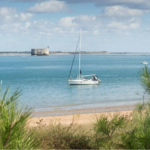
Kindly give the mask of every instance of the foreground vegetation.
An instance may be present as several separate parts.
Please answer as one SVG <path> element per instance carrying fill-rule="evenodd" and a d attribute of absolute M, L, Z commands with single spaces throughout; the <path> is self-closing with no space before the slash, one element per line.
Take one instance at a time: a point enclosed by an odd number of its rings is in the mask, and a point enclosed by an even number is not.
<path fill-rule="evenodd" d="M 34 139 L 38 144 L 39 142 L 38 148 L 41 149 L 150 149 L 150 103 L 145 103 L 147 104 L 138 104 L 136 110 L 130 115 L 121 115 L 117 113 L 113 116 L 108 118 L 108 116 L 102 116 L 96 120 L 94 124 L 90 126 L 80 126 L 74 123 L 73 123 L 68 126 L 64 126 L 58 123 L 52 123 L 48 126 L 42 126 L 39 122 L 39 127 L 37 128 L 32 129 L 34 133 Z"/>
<path fill-rule="evenodd" d="M 109 117 L 104 115 L 96 119 L 94 124 L 86 126 L 81 126 L 77 125 L 74 121 L 68 126 L 61 125 L 59 122 L 53 122 L 48 126 L 42 125 L 42 119 L 37 123 L 39 127 L 34 127 L 30 128 L 27 123 L 29 118 L 31 114 L 31 110 L 27 108 L 19 108 L 18 99 L 21 91 L 17 90 L 9 97 L 9 89 L 7 89 L 3 92 L 1 87 L 0 92 L 0 149 L 150 149 L 150 102 L 138 104 L 135 109 L 131 115 L 122 115 L 117 113 L 113 116 Z M 150 94 L 150 72 L 147 67 L 144 67 L 140 74 L 142 78 L 142 83 L 145 89 L 145 93 Z"/>
<path fill-rule="evenodd" d="M 16 90 L 10 97 L 9 94 L 9 88 L 7 88 L 4 92 L 3 94 L 2 89 L 2 84 L 0 87 L 0 149 L 31 149 L 35 147 L 36 147 L 36 143 L 32 136 L 33 134 L 27 127 L 27 122 L 30 115 L 31 114 L 31 110 L 27 108 L 21 109 L 19 109 L 18 100 L 21 91 L 20 90 Z"/>

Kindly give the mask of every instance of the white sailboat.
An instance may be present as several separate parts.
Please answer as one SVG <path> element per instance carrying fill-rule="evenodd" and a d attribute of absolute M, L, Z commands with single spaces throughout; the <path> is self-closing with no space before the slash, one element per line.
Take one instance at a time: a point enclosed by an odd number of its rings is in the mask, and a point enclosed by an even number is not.
<path fill-rule="evenodd" d="M 98 78 L 95 74 L 89 75 L 81 75 L 80 65 L 80 61 L 81 49 L 81 35 L 82 29 L 80 32 L 80 41 L 79 56 L 79 74 L 78 74 L 76 79 L 73 79 L 69 74 L 69 78 L 68 81 L 69 85 L 96 85 L 100 84 L 100 80 Z M 71 68 L 72 70 L 72 67 Z M 70 73 L 71 75 L 71 72 Z"/>
<path fill-rule="evenodd" d="M 147 65 L 149 63 L 145 61 L 144 61 L 141 63 Z"/>

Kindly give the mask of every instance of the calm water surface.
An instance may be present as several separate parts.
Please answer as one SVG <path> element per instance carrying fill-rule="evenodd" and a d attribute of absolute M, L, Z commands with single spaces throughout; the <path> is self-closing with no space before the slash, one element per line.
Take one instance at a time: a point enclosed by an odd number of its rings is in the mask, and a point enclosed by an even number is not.
<path fill-rule="evenodd" d="M 98 75 L 101 81 L 101 85 L 87 86 L 69 86 L 67 80 L 71 65 L 73 57 L 73 55 L 51 55 L 46 57 L 38 56 L 40 57 L 26 56 L 19 56 L 0 56 L 0 80 L 3 80 L 3 87 L 11 86 L 12 91 L 18 87 L 22 90 L 22 94 L 20 98 L 22 105 L 28 105 L 29 107 L 33 107 L 36 111 L 41 110 L 60 110 L 86 108 L 97 107 L 110 106 L 135 104 L 136 102 L 141 100 L 144 92 L 140 82 L 139 72 L 143 66 L 141 63 L 143 60 L 150 62 L 150 56 L 128 55 L 82 55 L 81 62 L 81 70 L 84 75 L 89 74 L 94 74 Z M 78 57 L 77 55 L 73 69 L 72 77 L 75 77 L 78 72 Z M 141 95 L 136 95 L 137 91 Z"/>

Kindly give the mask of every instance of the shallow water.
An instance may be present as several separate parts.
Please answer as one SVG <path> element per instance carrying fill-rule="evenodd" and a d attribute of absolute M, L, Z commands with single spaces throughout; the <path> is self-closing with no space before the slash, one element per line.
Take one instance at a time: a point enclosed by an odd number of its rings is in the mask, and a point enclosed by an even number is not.
<path fill-rule="evenodd" d="M 143 66 L 141 63 L 143 60 L 150 62 L 150 56 L 134 55 L 81 55 L 81 70 L 84 75 L 89 74 L 94 74 L 98 75 L 101 81 L 101 85 L 87 86 L 84 85 L 80 86 L 69 86 L 67 80 L 69 73 L 73 57 L 73 55 L 52 55 L 45 57 L 40 56 L 36 57 L 30 56 L 23 56 L 19 55 L 13 56 L 5 56 L 0 56 L 0 80 L 3 80 L 3 87 L 10 86 L 13 92 L 18 86 L 22 90 L 22 94 L 20 98 L 21 101 L 21 105 L 28 105 L 29 107 L 33 107 L 36 111 L 47 110 L 59 110 L 76 109 L 97 107 L 135 104 L 138 101 L 142 101 L 142 95 L 144 92 L 143 88 L 141 85 L 139 73 Z M 75 62 L 72 73 L 72 77 L 75 77 L 78 72 L 78 57 L 77 55 Z M 137 93 L 141 95 L 135 94 Z"/>

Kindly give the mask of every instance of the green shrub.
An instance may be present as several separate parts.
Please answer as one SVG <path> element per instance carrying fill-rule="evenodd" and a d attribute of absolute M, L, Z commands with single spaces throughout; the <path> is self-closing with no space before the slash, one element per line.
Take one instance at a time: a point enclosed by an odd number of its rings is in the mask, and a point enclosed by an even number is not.
<path fill-rule="evenodd" d="M 139 110 L 138 109 L 134 111 L 133 118 L 131 122 L 130 122 L 132 125 L 132 130 L 126 134 L 122 134 L 121 139 L 122 137 L 122 146 L 126 149 L 150 149 L 150 104 L 148 103 L 144 105 L 144 110 L 141 110 L 142 105 Z"/>
<path fill-rule="evenodd" d="M 126 129 L 129 131 L 122 134 L 121 135 L 121 140 L 122 142 L 120 146 L 125 149 L 150 149 L 150 104 L 149 102 L 145 103 L 144 101 L 145 95 L 146 93 L 150 94 L 150 71 L 146 65 L 140 72 L 141 80 L 141 82 L 145 90 L 143 97 L 143 104 L 137 104 L 136 108 L 133 114 L 132 119 L 130 122 L 130 128 Z"/>
<path fill-rule="evenodd" d="M 27 108 L 22 109 L 18 107 L 18 102 L 21 90 L 16 90 L 13 94 L 9 96 L 9 88 L 7 88 L 4 92 L 3 94 L 1 86 L 0 88 L 0 149 L 34 149 L 36 145 L 33 139 L 32 138 L 32 134 L 28 129 L 26 126 L 27 126 L 27 122 L 29 117 L 31 113 L 31 110 Z"/>
<path fill-rule="evenodd" d="M 97 148 L 104 149 L 150 149 L 150 103 L 145 103 L 147 104 L 138 104 L 132 115 L 133 116 L 125 116 L 115 115 L 111 118 L 108 118 L 108 116 L 101 116 L 101 117 L 97 119 L 97 121 L 94 126 L 95 136 L 95 140 L 97 147 Z"/>
<path fill-rule="evenodd" d="M 150 71 L 148 67 L 146 66 L 140 71 L 141 81 L 141 82 L 146 92 L 148 92 L 150 95 Z"/>
<path fill-rule="evenodd" d="M 97 120 L 94 126 L 95 136 L 95 140 L 97 147 L 97 148 L 106 149 L 115 149 L 120 147 L 120 143 L 121 137 L 120 135 L 126 130 L 124 130 L 127 126 L 129 121 L 128 118 L 127 120 L 128 116 L 125 116 L 117 114 L 110 118 L 107 117 L 109 116 L 102 116 L 99 118 L 97 118 Z"/>

